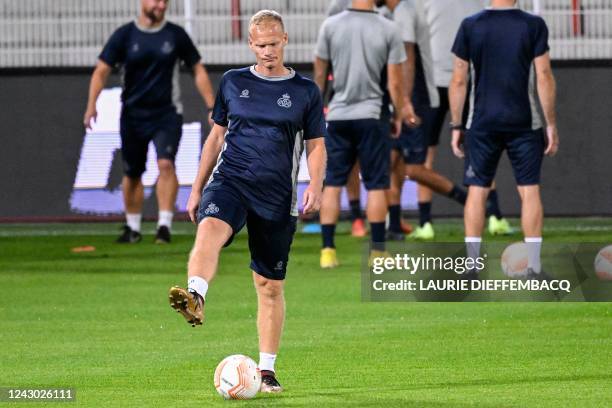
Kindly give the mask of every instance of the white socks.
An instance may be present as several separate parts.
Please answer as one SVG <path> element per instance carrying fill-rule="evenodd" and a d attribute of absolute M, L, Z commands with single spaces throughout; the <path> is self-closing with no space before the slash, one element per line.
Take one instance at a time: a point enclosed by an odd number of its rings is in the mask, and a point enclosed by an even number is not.
<path fill-rule="evenodd" d="M 205 279 L 202 278 L 197 276 L 193 276 L 195 277 L 189 277 L 188 280 L 188 290 L 193 291 L 194 291 L 202 297 L 204 300 L 208 289 L 208 284 Z"/>
<path fill-rule="evenodd" d="M 173 216 L 173 212 L 171 211 L 159 211 L 158 216 L 158 225 L 157 223 L 158 228 L 162 226 L 166 226 L 169 229 L 171 229 Z"/>
<path fill-rule="evenodd" d="M 142 214 L 138 213 L 136 214 L 132 214 L 126 213 L 126 222 L 129 228 L 131 228 L 133 231 L 140 232 L 141 226 L 141 224 Z"/>
<path fill-rule="evenodd" d="M 481 237 L 465 237 L 465 242 L 467 254 L 467 257 L 475 260 L 475 259 L 479 257 L 480 253 L 480 250 L 482 239 Z"/>
<path fill-rule="evenodd" d="M 260 356 L 259 364 L 258 366 L 261 371 L 265 370 L 274 372 L 275 371 L 274 367 L 276 358 L 277 356 L 276 354 L 272 354 L 261 352 L 260 353 L 259 352 Z"/>
<path fill-rule="evenodd" d="M 542 241 L 542 237 L 525 237 L 524 241 L 527 247 L 528 263 L 528 268 L 532 269 L 534 272 L 539 274 L 541 271 L 541 259 L 540 257 L 541 253 Z"/>

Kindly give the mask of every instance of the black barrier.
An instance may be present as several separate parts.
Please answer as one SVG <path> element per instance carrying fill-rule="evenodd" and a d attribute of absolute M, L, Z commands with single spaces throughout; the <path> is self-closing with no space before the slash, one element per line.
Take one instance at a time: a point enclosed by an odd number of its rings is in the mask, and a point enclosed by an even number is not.
<path fill-rule="evenodd" d="M 89 71 L 70 71 L 50 74 L 34 71 L 25 75 L 15 70 L 0 76 L 0 122 L 2 126 L 2 135 L 0 188 L 3 194 L 0 204 L 0 219 L 19 219 L 25 217 L 69 217 L 75 215 L 70 206 L 70 198 L 83 145 L 84 131 L 81 123 L 87 95 Z M 596 215 L 612 215 L 612 161 L 608 157 L 612 151 L 612 116 L 609 105 L 612 76 L 608 67 L 564 67 L 554 69 L 558 84 L 558 122 L 561 141 L 560 153 L 554 159 L 546 159 L 544 164 L 542 196 L 547 215 L 581 216 Z M 509 215 L 517 215 L 521 208 L 508 162 L 505 157 L 500 164 L 497 180 L 502 210 Z M 181 87 L 185 109 L 185 122 L 200 121 L 203 125 L 203 133 L 207 132 L 204 105 L 194 87 L 191 75 L 184 73 L 181 79 Z M 462 182 L 462 162 L 452 157 L 449 146 L 449 134 L 441 136 L 435 167 L 458 184 Z M 461 207 L 443 197 L 434 197 L 434 214 L 458 216 L 462 213 Z M 145 215 L 153 215 L 157 210 L 153 199 L 145 204 Z M 210 72 L 213 83 L 217 85 L 222 72 Z M 118 79 L 115 75 L 108 86 L 118 86 Z"/>

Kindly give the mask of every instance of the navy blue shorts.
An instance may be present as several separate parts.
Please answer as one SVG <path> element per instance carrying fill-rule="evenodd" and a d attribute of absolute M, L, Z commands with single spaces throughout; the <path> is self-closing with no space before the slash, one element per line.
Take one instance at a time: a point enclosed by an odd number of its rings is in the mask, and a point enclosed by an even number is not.
<path fill-rule="evenodd" d="M 248 231 L 249 247 L 251 255 L 250 268 L 258 274 L 266 278 L 276 280 L 284 280 L 291 246 L 296 229 L 297 217 L 289 216 L 284 220 L 278 221 L 265 219 L 256 214 L 248 204 L 238 188 L 230 183 L 224 182 L 220 185 L 216 185 L 214 189 L 205 189 L 202 196 L 198 212 L 198 224 L 206 217 L 212 217 L 222 220 L 231 226 L 233 233 L 224 246 L 229 246 L 235 236 L 246 224 Z"/>
<path fill-rule="evenodd" d="M 148 148 L 150 141 L 154 142 L 158 159 L 166 159 L 170 160 L 174 163 L 178 149 L 182 133 L 182 116 L 174 112 L 170 112 L 159 117 L 145 120 L 131 117 L 127 114 L 122 114 L 120 122 L 120 130 L 122 145 L 121 149 L 122 153 L 124 168 L 124 173 L 129 177 L 134 178 L 138 178 L 145 172 Z"/>
<path fill-rule="evenodd" d="M 495 177 L 496 170 L 503 150 L 507 150 L 507 154 L 513 169 L 514 176 L 518 186 L 540 184 L 540 176 L 546 141 L 544 133 L 542 129 L 519 133 L 509 132 L 487 132 L 472 130 L 466 132 L 465 139 L 464 184 L 486 187 L 490 187 Z"/>
<path fill-rule="evenodd" d="M 390 124 L 386 121 L 375 119 L 332 121 L 328 122 L 328 135 L 325 139 L 325 143 L 328 157 L 325 185 L 337 187 L 345 186 L 352 168 L 357 160 L 359 160 L 362 179 L 367 190 L 389 189 L 390 144 L 389 140 Z"/>
<path fill-rule="evenodd" d="M 415 106 L 415 113 L 421 118 L 422 122 L 420 126 L 413 128 L 403 125 L 399 138 L 394 140 L 393 147 L 401 152 L 405 164 L 412 164 L 417 165 L 425 163 L 427 155 L 429 129 L 431 128 L 432 115 L 434 114 L 434 110 L 428 106 Z"/>

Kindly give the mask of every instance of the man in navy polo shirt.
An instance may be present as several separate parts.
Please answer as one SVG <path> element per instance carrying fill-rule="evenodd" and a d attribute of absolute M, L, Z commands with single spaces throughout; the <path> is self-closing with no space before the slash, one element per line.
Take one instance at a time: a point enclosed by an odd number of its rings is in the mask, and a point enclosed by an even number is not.
<path fill-rule="evenodd" d="M 465 157 L 464 181 L 469 188 L 464 217 L 468 257 L 476 258 L 480 251 L 481 235 L 484 227 L 485 205 L 501 154 L 506 150 L 512 166 L 522 202 L 521 221 L 528 252 L 528 277 L 532 279 L 545 279 L 540 260 L 542 237 L 543 212 L 539 188 L 541 167 L 544 154 L 552 156 L 557 152 L 559 141 L 557 132 L 555 110 L 555 83 L 550 63 L 547 26 L 542 18 L 517 9 L 515 0 L 492 0 L 492 7 L 465 19 L 460 26 L 453 47 L 456 58 L 449 93 L 452 118 L 452 150 L 457 157 Z M 469 71 L 471 71 L 472 83 L 470 110 L 466 125 L 465 150 L 461 147 L 462 127 L 461 121 Z M 536 102 L 536 86 L 547 126 L 545 133 Z"/>
<path fill-rule="evenodd" d="M 193 326 L 202 324 L 204 301 L 209 283 L 216 273 L 220 252 L 246 224 L 248 231 L 252 274 L 258 297 L 258 315 L 257 319 L 263 392 L 280 392 L 282 388 L 276 379 L 274 366 L 283 326 L 285 308 L 283 290 L 290 248 L 296 228 L 297 212 L 297 176 L 302 149 L 306 145 L 310 183 L 303 196 L 304 213 L 316 212 L 320 206 L 326 157 L 324 140 L 325 128 L 322 99 L 315 83 L 283 65 L 283 52 L 288 40 L 282 17 L 274 11 L 262 10 L 252 17 L 249 27 L 249 44 L 256 57 L 257 64 L 246 68 L 231 70 L 225 73 L 220 84 L 213 112 L 214 125 L 204 145 L 198 174 L 192 188 L 187 209 L 192 220 L 198 223 L 197 235 L 188 266 L 188 290 L 173 286 L 169 294 L 171 305 Z"/>
<path fill-rule="evenodd" d="M 156 188 L 159 211 L 158 227 L 155 242 L 160 243 L 170 243 L 170 233 L 178 186 L 174 163 L 182 132 L 182 108 L 179 83 L 179 62 L 193 70 L 196 87 L 210 110 L 214 102 L 213 90 L 197 49 L 183 28 L 164 19 L 168 0 L 141 0 L 141 13 L 136 21 L 123 25 L 113 33 L 101 53 L 91 80 L 87 107 L 84 117 L 84 126 L 91 129 L 91 121 L 97 118 L 96 102 L 114 66 L 122 67 L 122 81 L 123 85 L 120 129 L 122 145 L 121 149 L 125 173 L 122 184 L 126 221 L 122 235 L 116 241 L 120 243 L 135 243 L 141 240 L 141 215 L 144 199 L 144 189 L 141 177 L 144 172 L 149 142 L 153 141 L 156 149 L 159 172 Z"/>

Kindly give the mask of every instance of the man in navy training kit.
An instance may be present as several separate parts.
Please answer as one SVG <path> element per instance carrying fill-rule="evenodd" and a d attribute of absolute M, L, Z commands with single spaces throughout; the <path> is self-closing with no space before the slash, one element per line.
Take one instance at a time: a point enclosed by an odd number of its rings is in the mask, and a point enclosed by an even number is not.
<path fill-rule="evenodd" d="M 220 82 L 213 113 L 214 125 L 204 145 L 198 173 L 189 198 L 187 210 L 192 221 L 198 224 L 195 241 L 188 264 L 188 288 L 172 287 L 169 292 L 170 304 L 193 326 L 202 324 L 204 302 L 209 284 L 217 272 L 220 252 L 246 224 L 248 229 L 252 274 L 258 298 L 258 312 L 257 321 L 260 355 L 259 368 L 262 374 L 262 392 L 281 392 L 282 388 L 276 379 L 274 366 L 282 332 L 285 309 L 283 289 L 290 248 L 296 228 L 297 213 L 297 182 L 298 168 L 305 141 L 310 182 L 303 196 L 303 212 L 308 213 L 317 211 L 320 205 L 326 156 L 324 143 L 325 125 L 322 100 L 316 84 L 284 66 L 283 53 L 288 40 L 282 18 L 276 11 L 263 10 L 252 16 L 249 27 L 249 46 L 257 58 L 255 66 L 227 71 Z"/>
<path fill-rule="evenodd" d="M 446 118 L 449 111 L 448 88 L 452 75 L 454 57 L 451 50 L 456 34 L 463 19 L 480 11 L 484 8 L 482 0 L 419 0 L 424 4 L 426 16 L 431 36 L 431 48 L 433 60 L 433 77 L 439 96 L 439 106 L 432 110 L 428 132 L 428 146 L 425 167 L 433 168 L 435 155 L 441 132 L 447 133 L 447 125 Z M 499 204 L 498 195 L 493 181 L 489 194 L 486 208 L 488 221 L 488 230 L 491 235 L 502 235 L 511 234 L 513 231 L 508 222 L 503 216 Z M 421 220 L 421 226 L 431 221 L 432 191 L 426 186 L 418 184 L 418 192 L 419 212 Z M 468 109 L 464 109 L 464 118 L 467 118 Z"/>
<path fill-rule="evenodd" d="M 195 46 L 183 28 L 164 19 L 169 0 L 141 0 L 141 11 L 137 20 L 122 26 L 113 33 L 101 53 L 90 83 L 88 103 L 84 117 L 84 126 L 91 129 L 91 122 L 97 118 L 96 102 L 114 66 L 122 66 L 122 107 L 120 124 L 121 144 L 124 172 L 122 187 L 126 218 L 124 230 L 116 242 L 123 243 L 135 243 L 141 240 L 141 223 L 144 194 L 142 175 L 145 171 L 149 141 L 153 141 L 156 149 L 159 174 L 156 186 L 159 216 L 155 243 L 169 243 L 171 238 L 170 232 L 178 188 L 178 182 L 174 164 L 182 132 L 182 105 L 180 99 L 179 76 L 179 61 L 193 70 L 196 86 L 210 111 L 214 102 L 213 90 L 206 70 L 200 62 L 201 58 Z"/>
<path fill-rule="evenodd" d="M 506 150 L 512 166 L 522 204 L 521 221 L 528 252 L 527 278 L 532 279 L 548 279 L 542 270 L 540 257 L 542 241 L 543 212 L 539 185 L 543 156 L 556 154 L 559 144 L 555 112 L 556 87 L 550 63 L 547 26 L 542 18 L 522 11 L 516 7 L 516 0 L 492 0 L 492 7 L 465 19 L 460 26 L 453 48 L 455 56 L 454 70 L 449 92 L 452 120 L 452 148 L 455 155 L 465 159 L 465 183 L 469 187 L 464 216 L 467 257 L 475 258 L 479 256 L 482 232 L 485 218 L 485 203 L 502 151 Z M 464 146 L 462 148 L 463 126 L 460 122 L 467 89 L 468 70 L 472 73 L 472 99 L 466 129 Z M 535 86 L 546 121 L 546 134 L 542 128 L 543 124 L 537 109 Z M 477 278 L 477 272 L 471 271 L 469 279 Z"/>

